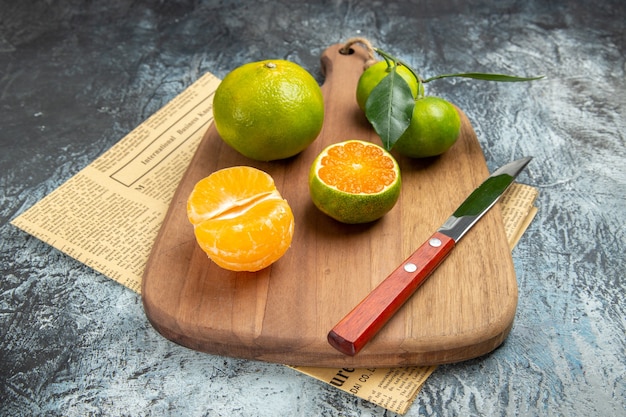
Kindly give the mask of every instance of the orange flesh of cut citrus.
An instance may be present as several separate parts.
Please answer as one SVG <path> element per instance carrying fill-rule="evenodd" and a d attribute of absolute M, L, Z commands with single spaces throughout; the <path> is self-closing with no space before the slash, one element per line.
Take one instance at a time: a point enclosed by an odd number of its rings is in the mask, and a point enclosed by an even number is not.
<path fill-rule="evenodd" d="M 232 167 L 215 172 L 197 183 L 189 197 L 187 206 L 188 218 L 193 225 L 198 244 L 216 264 L 223 268 L 235 271 L 248 271 L 255 272 L 268 266 L 280 258 L 290 246 L 294 229 L 294 218 L 287 201 L 283 199 L 275 186 L 272 178 L 266 173 L 251 167 Z"/>
<path fill-rule="evenodd" d="M 342 191 L 353 194 L 372 194 L 381 192 L 396 180 L 396 175 L 394 162 L 382 152 L 380 148 L 373 146 L 367 146 L 358 142 L 347 142 L 346 144 L 335 146 L 329 149 L 327 155 L 322 158 L 321 165 L 317 175 L 323 182 Z"/>

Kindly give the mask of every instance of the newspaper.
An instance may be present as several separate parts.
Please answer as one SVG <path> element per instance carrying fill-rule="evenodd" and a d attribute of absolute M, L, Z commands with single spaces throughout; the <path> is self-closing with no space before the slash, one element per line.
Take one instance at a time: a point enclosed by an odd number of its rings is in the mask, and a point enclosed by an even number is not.
<path fill-rule="evenodd" d="M 108 277 L 138 293 L 141 289 L 142 276 L 153 245 L 175 191 L 200 142 L 212 119 L 212 98 L 220 80 L 209 72 L 199 79 L 93 162 L 11 222 L 15 226 L 36 237 Z M 435 367 L 373 368 L 369 369 L 292 367 L 298 371 L 397 413 L 404 414 Z M 508 239 L 512 249 L 536 212 L 533 206 L 538 191 L 528 185 L 514 184 L 501 201 Z"/>
<path fill-rule="evenodd" d="M 174 193 L 212 118 L 212 96 L 220 80 L 208 72 L 93 162 L 21 215 L 11 223 L 110 278 L 135 291 L 140 292 L 142 275 L 151 249 L 165 216 Z"/>
<path fill-rule="evenodd" d="M 434 372 L 436 366 L 419 367 L 413 366 L 411 367 L 381 368 L 344 368 L 340 369 L 311 367 L 292 367 L 292 368 L 321 381 L 325 382 L 343 391 L 354 395 L 396 413 L 405 414 L 411 406 L 428 377 Z"/>

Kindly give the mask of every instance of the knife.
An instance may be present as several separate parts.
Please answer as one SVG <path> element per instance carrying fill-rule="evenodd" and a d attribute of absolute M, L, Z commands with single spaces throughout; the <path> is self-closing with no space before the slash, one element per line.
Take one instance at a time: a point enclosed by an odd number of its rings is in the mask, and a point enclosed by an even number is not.
<path fill-rule="evenodd" d="M 366 345 L 441 263 L 465 234 L 499 199 L 533 157 L 527 157 L 512 162 L 497 169 L 477 188 L 465 200 L 437 231 L 373 290 L 351 311 L 335 325 L 328 335 L 328 343 L 339 351 L 353 357 Z"/>

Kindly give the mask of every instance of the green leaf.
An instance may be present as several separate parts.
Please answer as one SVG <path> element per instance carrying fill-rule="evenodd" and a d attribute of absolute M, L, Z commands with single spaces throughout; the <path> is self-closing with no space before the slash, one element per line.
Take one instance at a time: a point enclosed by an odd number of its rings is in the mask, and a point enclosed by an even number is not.
<path fill-rule="evenodd" d="M 475 73 L 467 73 L 445 74 L 432 77 L 423 81 L 425 82 L 429 82 L 433 80 L 445 78 L 458 77 L 470 78 L 475 79 L 491 81 L 504 82 L 521 82 L 537 80 L 545 77 L 546 76 L 525 77 L 513 76 L 504 74 L 486 73 Z"/>
<path fill-rule="evenodd" d="M 376 132 L 381 138 L 383 146 L 386 150 L 390 150 L 395 143 L 408 127 L 410 123 L 415 103 L 410 87 L 407 83 L 401 76 L 397 74 L 396 67 L 392 66 L 390 71 L 371 92 L 365 106 L 365 114 Z"/>

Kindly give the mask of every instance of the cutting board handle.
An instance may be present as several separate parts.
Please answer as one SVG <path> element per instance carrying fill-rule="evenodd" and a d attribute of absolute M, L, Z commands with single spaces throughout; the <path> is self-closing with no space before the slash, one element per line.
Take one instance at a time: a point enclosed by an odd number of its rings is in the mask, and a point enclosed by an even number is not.
<path fill-rule="evenodd" d="M 333 143 L 351 139 L 363 140 L 381 144 L 380 140 L 367 120 L 364 114 L 357 105 L 356 92 L 358 81 L 368 63 L 371 63 L 372 58 L 364 47 L 355 44 L 349 48 L 350 53 L 342 53 L 345 44 L 334 44 L 327 48 L 321 56 L 321 72 L 326 77 L 321 87 L 325 100 L 325 115 L 324 124 L 320 135 L 313 145 L 317 154 L 323 147 Z"/>
<path fill-rule="evenodd" d="M 321 57 L 321 67 L 322 73 L 327 79 L 332 76 L 332 72 L 342 74 L 346 71 L 353 73 L 357 73 L 359 77 L 363 71 L 375 61 L 373 57 L 367 49 L 358 45 L 335 44 L 325 50 Z"/>

